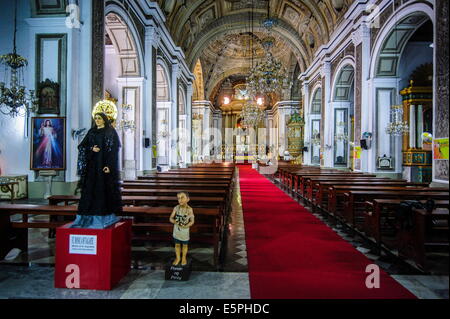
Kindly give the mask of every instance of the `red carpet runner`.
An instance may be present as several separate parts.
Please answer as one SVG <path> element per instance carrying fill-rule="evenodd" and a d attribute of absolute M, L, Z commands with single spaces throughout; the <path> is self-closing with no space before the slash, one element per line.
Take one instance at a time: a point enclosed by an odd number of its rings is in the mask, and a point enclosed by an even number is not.
<path fill-rule="evenodd" d="M 241 165 L 239 168 L 240 184 L 246 236 L 251 298 L 273 299 L 280 298 L 286 299 L 371 298 L 414 298 L 416 297 L 386 273 L 380 269 L 380 288 L 366 288 L 366 277 L 371 274 L 365 272 L 366 266 L 374 263 L 366 257 L 327 226 L 250 166 Z"/>

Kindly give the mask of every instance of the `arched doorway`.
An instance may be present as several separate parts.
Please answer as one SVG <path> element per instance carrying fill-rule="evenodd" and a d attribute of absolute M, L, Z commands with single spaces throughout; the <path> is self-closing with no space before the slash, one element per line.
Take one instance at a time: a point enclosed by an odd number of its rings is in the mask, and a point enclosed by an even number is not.
<path fill-rule="evenodd" d="M 171 107 L 169 79 L 167 69 L 163 61 L 158 61 L 156 68 L 156 113 L 156 151 L 157 165 L 170 165 L 170 158 L 169 160 L 170 152 L 169 138 L 170 132 L 170 113 Z"/>
<path fill-rule="evenodd" d="M 141 75 L 142 65 L 142 50 L 139 44 L 137 34 L 128 14 L 117 5 L 111 5 L 106 7 L 105 12 L 105 37 L 104 92 L 105 98 L 112 100 L 116 103 L 118 110 L 118 116 L 116 122 L 116 129 L 122 142 L 122 147 L 120 157 L 121 164 L 125 179 L 135 179 L 138 171 L 142 170 L 142 163 L 143 165 L 141 142 L 142 138 L 141 121 L 143 82 Z"/>
<path fill-rule="evenodd" d="M 396 19 L 375 46 L 377 51 L 372 62 L 371 71 L 374 78 L 375 109 L 377 116 L 375 122 L 376 130 L 374 156 L 376 172 L 392 172 L 410 181 L 423 182 L 432 182 L 432 161 L 431 138 L 433 131 L 433 100 L 433 25 L 429 16 L 423 11 L 409 13 Z M 400 121 L 407 124 L 406 128 L 401 129 Z"/>
<path fill-rule="evenodd" d="M 322 88 L 320 87 L 314 91 L 310 105 L 309 119 L 310 123 L 310 147 L 311 165 L 320 165 L 321 145 L 320 133 L 321 121 L 322 97 Z"/>
<path fill-rule="evenodd" d="M 353 140 L 353 128 L 352 121 L 354 114 L 354 67 L 350 64 L 345 64 L 339 71 L 334 84 L 332 100 L 334 121 L 333 130 L 334 134 L 333 167 L 347 167 L 352 166 L 352 150 L 349 142 Z"/>

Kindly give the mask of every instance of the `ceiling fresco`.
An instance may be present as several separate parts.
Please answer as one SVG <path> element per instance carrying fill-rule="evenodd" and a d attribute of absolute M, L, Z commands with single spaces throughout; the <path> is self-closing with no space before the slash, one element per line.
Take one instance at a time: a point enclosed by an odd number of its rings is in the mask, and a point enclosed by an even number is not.
<path fill-rule="evenodd" d="M 292 72 L 297 67 L 301 72 L 305 70 L 313 60 L 315 53 L 320 46 L 328 42 L 330 36 L 341 21 L 352 1 L 348 0 L 269 0 L 198 0 L 157 0 L 167 17 L 166 24 L 177 45 L 183 49 L 188 64 L 193 71 L 196 64 L 200 59 L 202 69 L 205 98 L 214 101 L 219 93 L 218 86 L 226 79 L 233 75 L 244 76 L 248 73 L 252 64 L 264 57 L 265 52 L 261 44 L 262 40 L 270 35 L 275 39 L 274 46 L 272 50 L 273 55 L 281 61 L 286 68 Z M 277 21 L 269 34 L 262 24 L 269 16 Z"/>

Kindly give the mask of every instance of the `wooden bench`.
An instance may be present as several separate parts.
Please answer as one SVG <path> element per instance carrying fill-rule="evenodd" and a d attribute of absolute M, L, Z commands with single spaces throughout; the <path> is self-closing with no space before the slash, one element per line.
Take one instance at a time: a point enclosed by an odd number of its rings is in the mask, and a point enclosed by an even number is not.
<path fill-rule="evenodd" d="M 138 179 L 143 180 L 161 181 L 166 180 L 176 180 L 195 181 L 195 180 L 203 182 L 204 181 L 223 181 L 231 183 L 232 178 L 230 176 L 216 175 L 196 175 L 198 174 L 192 175 L 174 174 L 164 173 L 161 173 L 153 175 L 138 176 Z"/>
<path fill-rule="evenodd" d="M 427 189 L 425 188 L 421 190 L 412 190 L 402 189 L 396 190 L 394 189 L 384 190 L 349 191 L 344 193 L 343 204 L 343 208 L 342 212 L 336 211 L 338 217 L 342 217 L 344 221 L 354 228 L 359 229 L 364 225 L 364 220 L 365 202 L 380 198 L 390 199 L 417 200 L 425 200 L 429 199 L 438 200 L 443 200 L 448 199 L 448 190 L 444 191 L 438 191 L 431 188 Z M 361 216 L 361 222 L 357 219 Z M 330 194 L 334 192 L 330 192 Z"/>
<path fill-rule="evenodd" d="M 178 205 L 178 199 L 174 196 L 122 196 L 122 202 L 124 205 L 143 206 L 158 206 L 173 207 Z M 190 196 L 190 204 L 193 208 L 198 207 L 219 207 L 222 209 L 224 208 L 225 204 L 224 196 Z M 48 198 L 50 205 L 57 205 L 60 203 L 78 203 L 81 196 L 73 195 L 53 195 Z"/>
<path fill-rule="evenodd" d="M 141 181 L 143 182 L 127 182 L 122 182 L 121 186 L 123 189 L 127 189 L 131 188 L 136 189 L 150 189 L 148 188 L 155 189 L 183 189 L 190 188 L 188 189 L 209 190 L 229 190 L 229 185 L 226 183 L 201 184 L 172 182 L 173 183 L 156 183 Z"/>
<path fill-rule="evenodd" d="M 380 180 L 376 176 L 372 174 L 364 175 L 356 175 L 338 174 L 333 175 L 309 175 L 299 176 L 300 180 L 298 184 L 298 188 L 294 192 L 303 199 L 307 201 L 307 187 L 313 183 L 317 181 L 344 181 L 342 180 L 349 181 L 369 181 Z M 309 197 L 312 198 L 312 195 Z"/>
<path fill-rule="evenodd" d="M 342 213 L 344 209 L 344 199 L 345 193 L 347 193 L 353 189 L 356 192 L 362 189 L 354 188 L 358 185 L 337 185 L 335 186 L 330 186 L 328 189 L 328 206 L 326 212 L 332 215 L 335 215 L 340 217 L 344 217 Z M 385 186 L 387 185 L 375 185 L 371 187 L 370 191 L 382 191 L 380 192 L 387 191 L 387 192 L 391 189 L 385 189 L 385 187 L 389 187 L 391 185 Z M 422 187 L 421 190 L 424 191 L 428 191 L 431 189 L 427 187 Z M 404 191 L 416 191 L 418 190 L 413 188 L 409 188 Z M 403 189 L 396 189 L 392 189 L 392 191 L 399 190 Z"/>
<path fill-rule="evenodd" d="M 393 180 L 375 179 L 373 180 L 352 180 L 330 181 L 322 181 L 312 180 L 312 184 L 315 191 L 312 200 L 312 204 L 313 210 L 317 208 L 326 212 L 328 208 L 328 188 L 335 186 L 400 186 L 404 186 L 408 187 L 412 186 L 421 187 L 426 187 L 429 185 L 426 183 L 410 183 L 406 181 L 402 180 Z"/>
<path fill-rule="evenodd" d="M 428 271 L 427 252 L 444 252 L 448 257 L 449 249 L 449 210 L 448 203 L 446 208 L 438 208 L 428 212 L 424 209 L 412 209 L 414 223 L 411 229 L 399 227 L 398 236 L 398 255 L 402 258 L 412 260 L 418 267 L 424 271 Z"/>
<path fill-rule="evenodd" d="M 382 199 L 377 198 L 365 202 L 364 222 L 365 222 L 363 230 L 367 237 L 373 238 L 380 251 L 383 243 L 382 238 L 383 234 L 382 229 L 382 224 L 388 226 L 387 220 L 391 220 L 391 225 L 394 218 L 395 220 L 395 211 L 399 209 L 400 205 L 405 199 Z M 435 200 L 434 203 L 436 208 L 449 208 L 449 199 L 445 200 Z M 387 244 L 387 248 L 391 248 L 389 242 L 384 242 Z M 421 200 L 420 203 L 425 204 L 426 200 Z"/>
<path fill-rule="evenodd" d="M 172 196 L 176 198 L 177 193 L 181 192 L 186 191 L 186 188 L 172 189 L 164 189 L 142 188 L 124 188 L 121 190 L 122 196 L 152 196 L 150 195 L 157 196 Z M 221 195 L 224 199 L 228 191 L 224 189 L 218 189 L 214 190 L 208 189 L 190 189 L 186 192 L 188 192 L 190 196 L 206 196 L 208 197 L 213 196 L 217 197 Z"/>
<path fill-rule="evenodd" d="M 67 221 L 60 222 L 44 221 L 37 222 L 28 220 L 29 215 L 68 216 L 75 217 L 77 210 L 77 206 L 69 205 L 65 206 L 45 205 L 15 204 L 0 205 L 0 255 L 3 259 L 9 250 L 16 247 L 24 251 L 28 250 L 28 229 L 33 228 L 42 228 L 53 229 L 67 223 Z M 173 209 L 172 207 L 124 207 L 121 216 L 128 216 L 133 217 L 133 230 L 135 234 L 132 238 L 140 240 L 144 239 L 149 240 L 154 239 L 172 241 L 172 235 L 173 226 L 168 219 Z M 220 244 L 222 240 L 223 230 L 222 216 L 219 208 L 194 208 L 194 212 L 196 220 L 195 224 L 190 228 L 192 242 L 207 243 L 213 245 L 214 251 L 214 264 L 217 266 L 220 251 Z M 11 221 L 9 216 L 18 214 L 22 215 L 21 221 Z M 144 236 L 139 230 L 145 230 Z M 139 223 L 138 220 L 145 220 Z"/>

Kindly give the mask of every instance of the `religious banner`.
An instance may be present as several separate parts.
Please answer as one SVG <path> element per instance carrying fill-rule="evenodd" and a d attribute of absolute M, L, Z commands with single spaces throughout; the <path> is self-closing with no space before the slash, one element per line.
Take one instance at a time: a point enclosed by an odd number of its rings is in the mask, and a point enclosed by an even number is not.
<path fill-rule="evenodd" d="M 361 157 L 362 148 L 360 146 L 356 146 L 354 149 L 354 158 L 356 159 L 360 159 Z"/>
<path fill-rule="evenodd" d="M 449 142 L 448 138 L 437 138 L 439 139 L 434 139 L 434 159 L 444 159 L 448 160 L 449 158 Z"/>

